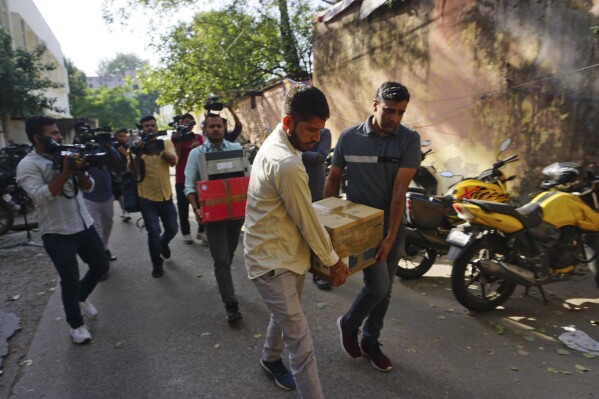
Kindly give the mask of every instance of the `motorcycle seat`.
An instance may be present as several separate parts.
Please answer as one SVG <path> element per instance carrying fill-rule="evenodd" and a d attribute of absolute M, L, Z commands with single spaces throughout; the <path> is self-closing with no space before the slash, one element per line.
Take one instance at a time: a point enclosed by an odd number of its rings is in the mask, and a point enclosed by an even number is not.
<path fill-rule="evenodd" d="M 536 203 L 529 203 L 519 208 L 515 208 L 509 204 L 473 199 L 464 199 L 463 202 L 471 203 L 478 206 L 485 211 L 499 213 L 512 216 L 519 220 L 527 229 L 538 225 L 542 223 L 542 215 L 543 217 L 542 208 Z"/>

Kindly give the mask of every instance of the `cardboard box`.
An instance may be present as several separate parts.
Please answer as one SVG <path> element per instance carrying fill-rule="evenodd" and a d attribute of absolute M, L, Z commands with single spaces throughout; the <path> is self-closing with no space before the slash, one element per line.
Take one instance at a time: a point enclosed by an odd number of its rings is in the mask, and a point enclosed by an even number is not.
<path fill-rule="evenodd" d="M 207 223 L 226 220 L 240 219 L 245 217 L 245 212 L 249 180 L 249 176 L 226 179 L 206 181 L 198 181 L 196 184 L 196 191 L 201 209 L 203 221 Z"/>
<path fill-rule="evenodd" d="M 242 148 L 238 150 L 220 151 L 199 154 L 199 161 L 200 180 L 205 181 L 226 178 L 241 177 L 249 175 L 250 166 L 247 154 Z"/>
<path fill-rule="evenodd" d="M 383 238 L 384 226 L 384 212 L 378 209 L 333 197 L 314 202 L 313 206 L 320 221 L 325 227 L 329 234 L 334 248 L 337 253 L 348 266 L 350 274 L 354 274 L 363 269 L 374 264 L 376 251 Z M 311 264 L 311 272 L 330 280 L 330 269 L 322 264 L 316 256 L 312 255 Z"/>

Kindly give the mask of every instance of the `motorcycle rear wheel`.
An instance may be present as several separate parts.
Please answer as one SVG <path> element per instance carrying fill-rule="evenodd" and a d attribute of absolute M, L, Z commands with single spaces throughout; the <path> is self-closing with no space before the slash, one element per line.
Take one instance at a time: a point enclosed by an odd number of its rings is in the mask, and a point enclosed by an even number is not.
<path fill-rule="evenodd" d="M 0 235 L 3 235 L 9 231 L 13 227 L 14 217 L 13 212 L 9 205 L 2 201 L 0 201 Z"/>
<path fill-rule="evenodd" d="M 406 255 L 399 260 L 398 267 L 396 271 L 396 276 L 406 280 L 415 279 L 419 278 L 429 271 L 435 261 L 438 254 L 435 250 L 428 248 L 424 248 L 414 245 L 408 245 L 406 249 Z"/>
<path fill-rule="evenodd" d="M 504 279 L 483 273 L 476 265 L 476 261 L 480 259 L 495 259 L 502 256 L 502 245 L 487 245 L 482 241 L 477 241 L 458 258 L 454 261 L 451 276 L 451 285 L 454 295 L 458 302 L 468 309 L 473 311 L 482 312 L 493 310 L 507 301 L 513 293 L 517 285 Z"/>

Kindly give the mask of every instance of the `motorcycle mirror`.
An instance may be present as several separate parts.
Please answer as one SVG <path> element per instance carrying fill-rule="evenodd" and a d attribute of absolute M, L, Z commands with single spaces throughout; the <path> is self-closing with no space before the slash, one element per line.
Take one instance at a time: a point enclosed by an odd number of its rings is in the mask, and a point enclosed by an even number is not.
<path fill-rule="evenodd" d="M 508 149 L 511 144 L 511 140 L 510 138 L 506 138 L 500 145 L 500 151 L 502 152 Z"/>
<path fill-rule="evenodd" d="M 421 147 L 426 147 L 430 145 L 431 144 L 431 140 L 423 140 L 421 143 Z"/>
<path fill-rule="evenodd" d="M 453 172 L 449 171 L 442 171 L 439 173 L 442 177 L 449 178 L 453 177 L 455 176 Z"/>

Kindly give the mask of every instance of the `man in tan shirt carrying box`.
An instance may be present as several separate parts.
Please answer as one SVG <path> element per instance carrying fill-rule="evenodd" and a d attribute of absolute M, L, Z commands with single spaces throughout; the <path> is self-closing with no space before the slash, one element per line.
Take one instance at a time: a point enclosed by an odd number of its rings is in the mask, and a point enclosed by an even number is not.
<path fill-rule="evenodd" d="M 333 285 L 338 286 L 344 283 L 349 270 L 333 249 L 329 235 L 320 223 L 312 206 L 307 174 L 300 153 L 313 147 L 320 139 L 320 132 L 329 116 L 329 108 L 325 95 L 315 87 L 302 85 L 291 88 L 285 98 L 283 120 L 268 137 L 258 153 L 252 167 L 247 199 L 244 245 L 245 262 L 248 273 L 271 314 L 260 364 L 273 378 L 277 386 L 287 390 L 297 388 L 300 397 L 313 399 L 324 398 L 318 374 L 313 344 L 306 317 L 300 303 L 305 274 L 310 269 L 310 248 L 325 266 L 331 267 L 331 278 Z M 281 357 L 283 346 L 288 350 L 292 376 L 283 363 Z"/>

